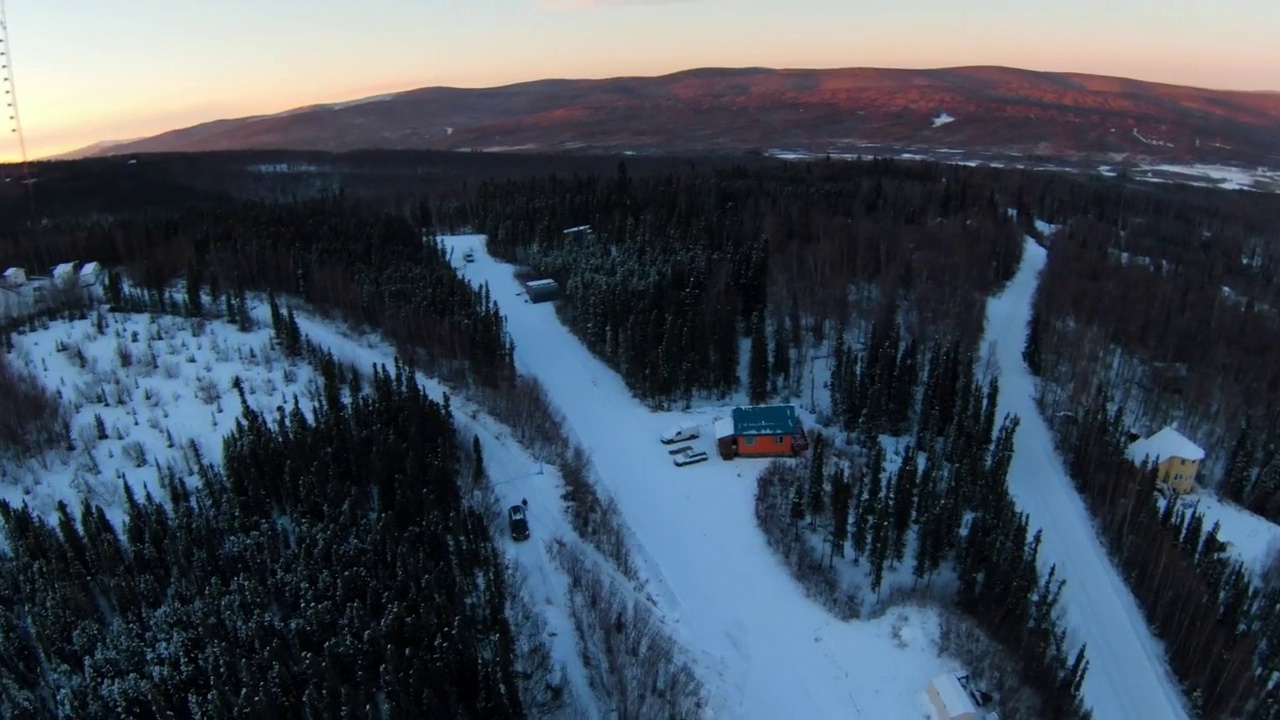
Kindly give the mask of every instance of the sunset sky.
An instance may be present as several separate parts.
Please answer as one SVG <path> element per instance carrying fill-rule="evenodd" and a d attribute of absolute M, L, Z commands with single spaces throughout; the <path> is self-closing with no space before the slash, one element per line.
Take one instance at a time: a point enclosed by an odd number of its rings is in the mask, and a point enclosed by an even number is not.
<path fill-rule="evenodd" d="M 217 118 L 276 112 L 299 106 L 433 85 L 480 87 L 550 77 L 598 77 L 659 74 L 700 66 L 830 67 L 867 66 L 916 68 L 984 64 L 1107 74 L 1225 89 L 1280 89 L 1280 1 L 1271 0 L 737 0 L 111 0 L 7 0 L 8 22 L 23 127 L 32 159 L 104 140 L 134 138 Z M 18 156 L 17 137 L 7 130 L 0 158 Z"/>

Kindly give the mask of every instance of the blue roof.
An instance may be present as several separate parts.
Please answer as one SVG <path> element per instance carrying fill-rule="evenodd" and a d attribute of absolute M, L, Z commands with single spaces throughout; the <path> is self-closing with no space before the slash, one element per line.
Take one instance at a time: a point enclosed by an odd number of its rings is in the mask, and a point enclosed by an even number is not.
<path fill-rule="evenodd" d="M 799 418 L 794 405 L 735 407 L 732 412 L 735 433 L 740 436 L 767 435 L 782 435 L 796 433 L 799 427 Z"/>

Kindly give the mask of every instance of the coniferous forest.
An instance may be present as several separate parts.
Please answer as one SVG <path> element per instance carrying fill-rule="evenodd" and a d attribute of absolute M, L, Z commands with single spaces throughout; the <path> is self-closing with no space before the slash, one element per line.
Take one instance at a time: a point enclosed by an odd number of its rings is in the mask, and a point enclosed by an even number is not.
<path fill-rule="evenodd" d="M 985 298 L 1013 274 L 1021 257 L 1022 241 L 993 184 L 959 168 L 879 160 L 862 163 L 831 162 L 757 169 L 742 168 L 633 177 L 622 162 L 614 174 L 487 182 L 476 188 L 469 215 L 490 239 L 490 252 L 558 280 L 566 295 L 557 308 L 565 322 L 595 353 L 617 368 L 637 395 L 659 406 L 689 400 L 695 393 L 723 397 L 738 388 L 742 338 L 752 337 L 753 397 L 764 393 L 760 381 L 798 382 L 807 375 L 788 361 L 807 344 L 819 344 L 848 317 L 901 322 L 911 337 L 951 337 L 971 347 L 980 335 Z M 564 229 L 590 224 L 591 233 L 565 233 Z"/>
<path fill-rule="evenodd" d="M 127 519 L 122 528 L 113 528 L 100 507 L 62 508 L 55 527 L 24 508 L 0 506 L 9 550 L 0 565 L 0 643 L 0 703 L 6 717 L 335 717 L 349 714 L 411 716 L 426 708 L 452 718 L 523 717 L 511 663 L 513 639 L 507 622 L 503 571 L 484 513 L 463 503 L 464 468 L 449 408 L 427 398 L 408 372 L 376 372 L 367 393 L 343 380 L 341 366 L 320 356 L 325 398 L 307 414 L 297 406 L 268 418 L 248 409 L 226 440 L 221 471 L 202 465 L 200 489 L 191 491 L 171 468 L 159 468 L 168 498 L 135 497 L 126 483 Z"/>
<path fill-rule="evenodd" d="M 433 236 L 442 229 L 486 232 L 493 254 L 558 280 L 565 293 L 556 311 L 590 349 L 619 371 L 636 395 L 656 407 L 678 407 L 698 397 L 790 398 L 831 393 L 821 421 L 836 432 L 816 444 L 808 462 L 772 468 L 761 479 L 757 516 L 776 550 L 810 566 L 857 562 L 878 591 L 885 571 L 908 565 L 919 586 L 930 587 L 944 562 L 955 567 L 954 605 L 1011 657 L 1045 717 L 1087 717 L 1078 697 L 1088 649 L 1068 647 L 1054 617 L 1058 581 L 1036 573 L 1037 542 L 1003 486 L 1015 419 L 994 417 L 997 387 L 979 382 L 974 364 L 986 300 L 1015 272 L 1027 232 L 1050 248 L 1028 338 L 1028 358 L 1072 476 L 1196 710 L 1207 718 L 1280 718 L 1280 578 L 1254 578 L 1229 557 L 1201 514 L 1155 500 L 1154 478 L 1122 458 L 1128 435 L 1177 420 L 1211 453 L 1200 481 L 1273 520 L 1280 519 L 1280 374 L 1278 198 L 1261 193 L 1233 193 L 1045 173 L 885 160 L 780 164 L 760 159 L 445 158 L 423 154 L 381 174 L 392 155 L 346 157 L 342 169 L 263 174 L 260 163 L 326 162 L 312 153 L 148 157 L 128 171 L 104 161 L 52 165 L 35 218 L 22 198 L 0 196 L 0 265 L 36 268 L 91 259 L 122 270 L 137 290 L 107 287 L 114 308 L 228 318 L 248 325 L 247 292 L 296 296 L 324 312 L 378 329 L 395 343 L 407 366 L 362 382 L 286 329 L 280 340 L 319 364 L 327 387 L 318 405 L 265 418 L 248 410 L 227 441 L 220 470 L 202 462 L 198 490 L 158 467 L 166 497 L 130 497 L 125 525 L 113 529 L 99 507 L 63 508 L 51 524 L 18 507 L 3 508 L 8 553 L 0 557 L 0 701 L 9 717 L 231 716 L 411 715 L 427 706 L 453 718 L 537 714 L 521 697 L 502 568 L 481 512 L 466 501 L 469 470 L 447 406 L 424 397 L 408 365 L 458 386 L 528 400 L 530 417 L 555 422 L 539 389 L 516 375 L 505 321 L 486 288 L 466 284 Z M 55 415 L 42 411 L 0 421 L 0 439 Z M 887 470 L 880 434 L 906 442 L 901 465 Z M 589 495 L 589 458 L 582 457 L 576 490 Z M 807 555 L 803 538 L 817 535 L 826 555 Z M 30 381 L 9 372 L 0 387 L 30 388 Z M 186 288 L 178 300 L 162 291 L 177 280 Z M 37 442 L 62 442 L 55 424 Z"/>

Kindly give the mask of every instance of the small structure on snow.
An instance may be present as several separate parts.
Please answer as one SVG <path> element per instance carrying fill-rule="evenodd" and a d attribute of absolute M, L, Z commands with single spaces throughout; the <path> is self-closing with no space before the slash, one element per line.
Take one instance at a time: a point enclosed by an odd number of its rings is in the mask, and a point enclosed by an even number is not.
<path fill-rule="evenodd" d="M 1199 468 L 1205 457 L 1205 451 L 1170 425 L 1149 437 L 1136 440 L 1126 449 L 1126 456 L 1136 464 L 1141 464 L 1145 459 L 1157 467 L 1157 482 L 1168 485 L 1177 494 L 1186 494 L 1192 491 Z"/>
<path fill-rule="evenodd" d="M 952 672 L 934 678 L 926 689 L 926 694 L 938 720 L 998 720 L 998 715 L 994 712 L 984 711 L 984 707 L 990 703 L 991 697 L 971 686 L 967 673 Z"/>
<path fill-rule="evenodd" d="M 524 284 L 530 302 L 535 303 L 546 302 L 558 299 L 560 289 L 555 280 L 549 279 L 530 280 Z"/>
<path fill-rule="evenodd" d="M 16 267 L 11 267 L 4 271 L 2 285 L 13 288 L 23 286 L 27 281 L 27 275 L 25 269 Z"/>
<path fill-rule="evenodd" d="M 771 405 L 763 406 L 734 407 L 731 416 L 733 439 L 733 455 L 752 457 L 779 456 L 794 456 L 808 449 L 808 439 L 794 405 Z M 718 437 L 717 442 L 719 448 L 721 442 Z"/>
<path fill-rule="evenodd" d="M 715 419 L 714 426 L 717 451 L 722 458 L 726 460 L 732 460 L 735 454 L 735 437 L 733 421 L 732 417 L 724 417 Z"/>
<path fill-rule="evenodd" d="M 59 264 L 53 268 L 51 274 L 54 284 L 61 286 L 67 286 L 74 282 L 77 274 L 77 263 L 73 261 Z"/>
<path fill-rule="evenodd" d="M 96 285 L 100 282 L 103 273 L 103 269 L 100 263 L 96 261 L 92 261 L 85 264 L 79 271 L 79 278 L 81 286 L 86 287 L 91 287 Z"/>

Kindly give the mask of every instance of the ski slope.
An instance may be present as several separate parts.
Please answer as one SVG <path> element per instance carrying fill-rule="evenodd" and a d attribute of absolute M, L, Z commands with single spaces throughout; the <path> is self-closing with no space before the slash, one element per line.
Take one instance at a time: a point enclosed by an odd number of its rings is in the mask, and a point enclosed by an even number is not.
<path fill-rule="evenodd" d="M 994 348 L 994 361 L 998 365 L 1000 388 L 997 412 L 1018 414 L 1021 421 L 1015 440 L 1015 451 L 1009 474 L 1009 488 L 1020 509 L 1029 515 L 1030 530 L 1043 529 L 1040 559 L 1043 570 L 1054 564 L 1066 583 L 1061 602 L 1071 643 L 1086 643 L 1090 667 L 1083 686 L 1084 701 L 1093 708 L 1095 720 L 1184 719 L 1188 716 L 1182 696 L 1169 670 L 1163 645 L 1154 637 L 1134 597 L 1108 557 L 1087 510 L 1053 445 L 1051 434 L 1035 402 L 1034 381 L 1021 357 L 1036 286 L 1048 252 L 1028 237 L 1021 267 L 1005 289 L 988 303 L 983 349 Z"/>
<path fill-rule="evenodd" d="M 774 556 L 755 523 L 753 507 L 755 479 L 764 462 L 741 459 L 726 463 L 715 454 L 709 424 L 729 408 L 698 408 L 690 413 L 652 412 L 631 396 L 621 378 L 596 358 L 560 323 L 551 304 L 529 304 L 510 267 L 489 257 L 481 235 L 445 238 L 456 259 L 467 249 L 475 250 L 475 263 L 457 263 L 467 279 L 477 284 L 486 282 L 508 321 L 516 347 L 517 370 L 538 377 L 566 418 L 566 431 L 590 453 L 603 491 L 614 496 L 636 540 L 634 550 L 653 597 L 677 641 L 685 646 L 712 694 L 711 709 L 717 718 L 776 720 L 780 718 L 877 720 L 927 717 L 923 689 L 932 677 L 959 666 L 936 653 L 937 616 L 925 608 L 901 608 L 873 621 L 841 623 L 809 599 Z M 670 425 L 691 416 L 703 420 L 703 435 L 693 443 L 713 456 L 708 462 L 677 469 L 657 436 Z"/>

